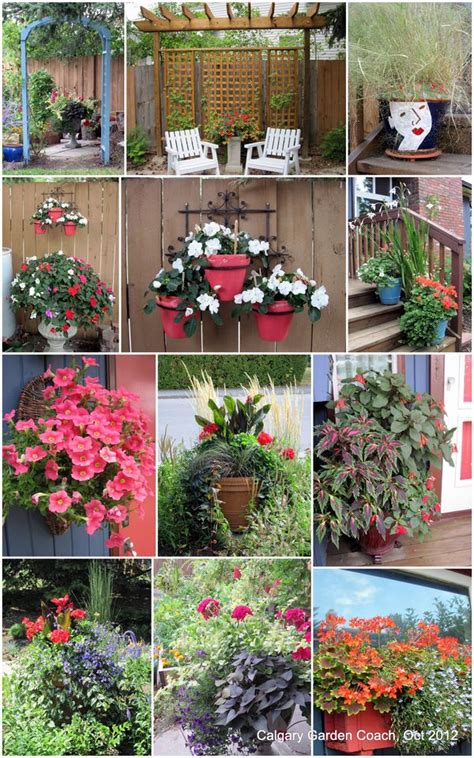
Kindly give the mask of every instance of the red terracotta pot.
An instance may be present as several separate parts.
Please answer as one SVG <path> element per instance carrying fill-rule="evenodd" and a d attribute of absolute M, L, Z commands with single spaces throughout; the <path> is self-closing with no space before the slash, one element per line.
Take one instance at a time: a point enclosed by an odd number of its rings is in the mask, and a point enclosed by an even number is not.
<path fill-rule="evenodd" d="M 184 339 L 188 338 L 184 330 L 184 326 L 186 322 L 193 318 L 198 318 L 195 314 L 188 317 L 184 317 L 180 322 L 175 323 L 176 316 L 181 312 L 177 308 L 180 302 L 180 298 L 173 296 L 157 296 L 156 299 L 157 304 L 160 309 L 163 328 L 167 336 L 174 339 Z"/>
<path fill-rule="evenodd" d="M 349 715 L 341 713 L 324 714 L 324 729 L 327 734 L 338 732 L 337 739 L 326 739 L 325 747 L 354 755 L 372 755 L 374 750 L 394 747 L 394 734 L 390 733 L 391 725 L 391 714 L 382 714 L 375 710 L 372 704 L 367 704 L 366 710 L 354 715 Z"/>
<path fill-rule="evenodd" d="M 38 235 L 43 235 L 47 233 L 47 227 L 43 226 L 42 225 L 41 221 L 34 220 L 34 224 L 35 234 Z"/>
<path fill-rule="evenodd" d="M 55 223 L 57 222 L 59 218 L 63 215 L 63 209 L 59 208 L 50 208 L 48 212 L 50 219 Z"/>
<path fill-rule="evenodd" d="M 242 291 L 246 274 L 246 270 L 250 262 L 250 257 L 244 254 L 226 255 L 220 255 L 214 254 L 207 258 L 209 265 L 204 271 L 205 277 L 212 287 L 220 287 L 215 291 L 220 301 L 232 301 L 235 295 Z"/>
<path fill-rule="evenodd" d="M 64 232 L 66 236 L 75 236 L 76 232 L 76 226 L 74 223 L 70 222 L 66 222 L 63 226 L 64 226 Z"/>
<path fill-rule="evenodd" d="M 383 539 L 375 526 L 371 526 L 366 534 L 360 533 L 358 539 L 362 549 L 366 554 L 373 556 L 383 555 L 390 552 L 392 550 L 397 539 L 397 535 L 386 534 L 385 539 Z"/>
<path fill-rule="evenodd" d="M 258 313 L 258 305 L 253 306 L 256 320 L 258 333 L 261 339 L 267 341 L 274 341 L 278 342 L 286 339 L 294 316 L 294 308 L 285 300 L 281 300 L 269 305 L 267 314 Z"/>

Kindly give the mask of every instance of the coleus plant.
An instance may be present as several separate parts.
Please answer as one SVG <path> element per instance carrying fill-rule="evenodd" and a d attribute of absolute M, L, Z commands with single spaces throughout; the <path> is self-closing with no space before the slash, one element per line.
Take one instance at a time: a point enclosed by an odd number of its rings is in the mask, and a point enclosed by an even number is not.
<path fill-rule="evenodd" d="M 249 395 L 244 402 L 229 395 L 224 396 L 222 405 L 218 406 L 213 399 L 209 399 L 208 406 L 212 413 L 210 420 L 196 414 L 195 421 L 206 431 L 206 437 L 211 433 L 218 438 L 229 441 L 237 434 L 245 433 L 257 436 L 263 432 L 264 420 L 271 408 L 271 403 L 258 407 L 264 395 L 257 394 L 253 397 Z"/>
<path fill-rule="evenodd" d="M 391 434 L 380 428 L 375 420 L 361 418 L 344 420 L 337 424 L 328 421 L 316 428 L 317 440 L 315 451 L 319 465 L 314 477 L 316 536 L 321 543 L 327 536 L 338 547 L 341 535 L 356 539 L 361 531 L 365 535 L 371 527 L 375 527 L 383 540 L 390 535 L 407 535 L 421 538 L 428 532 L 433 519 L 440 510 L 440 505 L 436 501 L 432 480 L 413 472 L 402 475 L 399 468 L 403 462 L 400 442 Z"/>
<path fill-rule="evenodd" d="M 154 445 L 147 428 L 148 420 L 138 404 L 139 397 L 123 389 L 110 390 L 100 384 L 97 378 L 85 376 L 89 366 L 97 365 L 94 358 L 82 358 L 83 366 L 59 368 L 54 372 L 49 369 L 43 376 L 48 383 L 44 391 L 44 412 L 38 420 L 29 419 L 15 422 L 15 411 L 6 414 L 9 441 L 3 447 L 3 476 L 4 502 L 39 511 L 43 515 L 54 514 L 65 522 L 83 525 L 90 536 L 101 527 L 113 527 L 116 531 L 105 541 L 108 548 L 121 547 L 126 539 L 118 532 L 119 525 L 125 525 L 131 511 L 144 517 L 144 502 L 151 491 L 147 478 L 154 473 Z"/>
<path fill-rule="evenodd" d="M 268 307 L 279 301 L 286 301 L 296 313 L 302 312 L 307 307 L 309 319 L 315 323 L 321 316 L 321 310 L 327 306 L 330 301 L 324 286 L 317 287 L 316 282 L 305 275 L 301 268 L 294 272 L 285 272 L 281 264 L 277 264 L 270 275 L 253 271 L 247 280 L 243 291 L 234 296 L 234 301 L 236 305 L 231 314 L 236 317 L 245 313 L 249 313 L 254 309 L 263 314 L 268 313 Z"/>
<path fill-rule="evenodd" d="M 453 466 L 453 446 L 451 441 L 456 428 L 447 429 L 443 402 L 438 402 L 428 393 L 414 392 L 401 374 L 389 371 L 379 372 L 371 371 L 360 371 L 353 377 L 342 380 L 338 400 L 327 403 L 327 407 L 336 409 L 338 421 L 342 424 L 350 423 L 356 419 L 373 419 L 385 430 L 395 436 L 398 442 L 401 456 L 401 466 L 411 471 L 425 472 L 428 463 L 439 467 L 442 458 Z"/>
<path fill-rule="evenodd" d="M 57 644 L 68 642 L 70 638 L 70 631 L 74 622 L 83 620 L 86 616 L 86 612 L 78 608 L 74 608 L 74 604 L 70 600 L 69 595 L 65 594 L 62 598 L 52 598 L 49 605 L 41 601 L 41 614 L 35 621 L 31 621 L 28 617 L 24 617 L 21 623 L 25 627 L 27 640 L 31 641 L 34 637 L 38 636 L 52 643 Z"/>
<path fill-rule="evenodd" d="M 26 259 L 12 281 L 10 300 L 11 306 L 14 311 L 31 308 L 30 318 L 39 318 L 54 330 L 67 332 L 72 325 L 87 328 L 93 327 L 111 315 L 115 298 L 113 291 L 94 271 L 91 265 L 81 259 L 65 255 L 61 250 L 41 257 L 33 256 Z"/>

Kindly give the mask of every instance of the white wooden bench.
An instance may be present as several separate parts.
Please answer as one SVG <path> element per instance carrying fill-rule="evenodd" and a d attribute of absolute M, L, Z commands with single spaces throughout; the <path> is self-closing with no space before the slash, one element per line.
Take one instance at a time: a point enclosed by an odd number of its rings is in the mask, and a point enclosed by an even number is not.
<path fill-rule="evenodd" d="M 265 141 L 245 145 L 247 152 L 245 171 L 246 176 L 252 170 L 282 174 L 287 175 L 293 172 L 297 174 L 300 173 L 299 158 L 298 154 L 300 149 L 300 129 L 285 129 L 267 128 Z M 257 157 L 253 157 L 255 147 L 257 151 Z"/>
<path fill-rule="evenodd" d="M 201 140 L 198 128 L 176 131 L 165 131 L 165 149 L 168 156 L 168 173 L 179 175 L 202 173 L 206 171 L 213 170 L 219 176 L 219 168 L 217 154 L 218 145 Z"/>

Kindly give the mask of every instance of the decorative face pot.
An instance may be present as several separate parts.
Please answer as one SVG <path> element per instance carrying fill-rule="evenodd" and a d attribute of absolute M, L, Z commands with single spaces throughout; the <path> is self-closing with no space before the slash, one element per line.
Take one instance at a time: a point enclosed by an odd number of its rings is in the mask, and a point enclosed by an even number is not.
<path fill-rule="evenodd" d="M 430 158 L 437 157 L 441 152 L 437 146 L 441 124 L 449 103 L 445 100 L 396 101 L 381 101 L 380 111 L 390 143 L 390 148 L 386 153 L 392 157 L 401 157 Z"/>

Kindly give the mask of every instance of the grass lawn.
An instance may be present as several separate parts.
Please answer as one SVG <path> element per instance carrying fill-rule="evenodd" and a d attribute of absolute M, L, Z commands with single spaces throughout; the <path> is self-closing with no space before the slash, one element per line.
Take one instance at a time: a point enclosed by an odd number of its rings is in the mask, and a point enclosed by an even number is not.
<path fill-rule="evenodd" d="M 4 168 L 4 178 L 12 178 L 19 179 L 25 176 L 42 176 L 55 175 L 72 177 L 85 175 L 88 176 L 113 175 L 120 176 L 125 172 L 117 167 L 93 167 L 86 169 L 73 169 L 69 170 L 63 169 L 37 168 L 24 168 L 20 170 L 10 171 Z"/>

